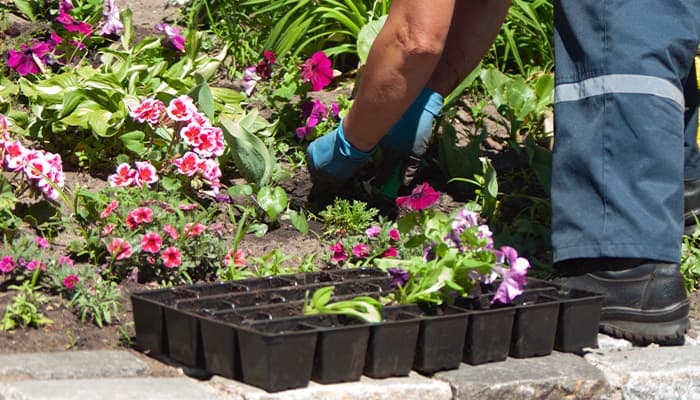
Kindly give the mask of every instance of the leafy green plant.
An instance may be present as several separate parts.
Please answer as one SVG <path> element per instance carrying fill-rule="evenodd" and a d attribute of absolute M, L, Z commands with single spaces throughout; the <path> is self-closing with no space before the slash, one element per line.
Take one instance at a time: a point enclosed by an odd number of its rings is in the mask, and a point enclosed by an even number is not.
<path fill-rule="evenodd" d="M 699 244 L 700 237 L 700 233 L 696 232 L 691 235 L 684 235 L 682 243 L 681 272 L 683 276 L 686 290 L 689 293 L 697 289 L 698 282 L 700 282 L 700 248 Z"/>
<path fill-rule="evenodd" d="M 315 290 L 310 300 L 308 290 L 306 296 L 303 311 L 305 315 L 328 314 L 343 315 L 369 322 L 381 322 L 381 304 L 379 300 L 368 296 L 358 296 L 351 299 L 331 302 L 334 286 L 327 286 Z"/>
<path fill-rule="evenodd" d="M 73 307 L 83 323 L 90 321 L 95 323 L 100 327 L 111 324 L 115 320 L 119 320 L 118 313 L 121 307 L 121 297 L 117 282 L 103 280 L 99 275 L 89 274 L 84 280 L 80 280 L 74 287 L 74 294 L 68 303 L 69 307 Z"/>
<path fill-rule="evenodd" d="M 54 322 L 46 317 L 43 313 L 39 311 L 39 305 L 47 302 L 47 297 L 35 291 L 31 282 L 27 281 L 20 285 L 12 285 L 8 288 L 20 291 L 13 299 L 13 303 L 7 306 L 3 317 L 0 321 L 0 329 L 7 331 L 17 328 L 26 327 L 38 327 L 50 324 Z"/>
<path fill-rule="evenodd" d="M 351 201 L 341 198 L 336 198 L 333 203 L 327 206 L 324 210 L 319 213 L 326 232 L 331 233 L 337 232 L 358 233 L 370 226 L 378 214 L 379 210 L 375 208 L 367 208 L 367 203 L 356 200 Z"/>

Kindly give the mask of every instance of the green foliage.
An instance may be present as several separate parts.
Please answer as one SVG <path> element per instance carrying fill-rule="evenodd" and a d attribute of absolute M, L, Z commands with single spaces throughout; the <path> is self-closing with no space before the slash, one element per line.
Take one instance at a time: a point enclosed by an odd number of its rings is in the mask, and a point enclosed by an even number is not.
<path fill-rule="evenodd" d="M 492 65 L 503 72 L 518 73 L 524 76 L 530 76 L 538 71 L 549 72 L 554 68 L 553 53 L 553 35 L 554 27 L 553 10 L 553 0 L 513 0 L 503 26 L 484 62 L 487 65 Z"/>
<path fill-rule="evenodd" d="M 54 323 L 39 310 L 39 306 L 47 302 L 47 297 L 34 290 L 34 285 L 31 281 L 26 281 L 20 285 L 10 285 L 9 289 L 18 290 L 18 294 L 14 296 L 13 303 L 7 306 L 3 317 L 0 321 L 0 329 L 7 331 L 17 328 L 30 327 L 39 327 Z"/>
<path fill-rule="evenodd" d="M 351 299 L 332 302 L 332 294 L 335 288 L 334 286 L 328 286 L 317 289 L 309 300 L 307 292 L 303 311 L 305 315 L 328 314 L 344 315 L 362 320 L 368 322 L 381 322 L 381 304 L 377 299 L 367 296 L 358 296 Z"/>
<path fill-rule="evenodd" d="M 224 118 L 220 120 L 226 142 L 230 148 L 233 160 L 240 174 L 249 182 L 260 186 L 264 186 L 270 184 L 273 171 L 276 161 L 272 153 L 263 142 L 256 134 L 267 127 L 263 119 L 259 118 L 257 111 L 254 111 L 245 115 L 240 119 L 236 121 Z"/>
<path fill-rule="evenodd" d="M 684 280 L 686 291 L 689 293 L 697 289 L 700 278 L 700 232 L 696 232 L 691 235 L 684 235 L 682 243 L 681 270 Z"/>
<path fill-rule="evenodd" d="M 69 302 L 69 306 L 73 307 L 83 323 L 90 321 L 95 323 L 100 327 L 111 324 L 113 320 L 119 320 L 118 313 L 121 307 L 121 296 L 117 282 L 103 280 L 99 275 L 89 274 L 91 275 L 81 274 L 85 277 L 75 287 L 75 293 Z"/>
<path fill-rule="evenodd" d="M 319 213 L 326 232 L 334 233 L 340 231 L 351 234 L 360 232 L 370 226 L 378 214 L 379 210 L 372 208 L 368 209 L 366 203 L 356 200 L 350 201 L 346 199 L 336 198 L 333 204 L 327 206 L 324 210 Z"/>

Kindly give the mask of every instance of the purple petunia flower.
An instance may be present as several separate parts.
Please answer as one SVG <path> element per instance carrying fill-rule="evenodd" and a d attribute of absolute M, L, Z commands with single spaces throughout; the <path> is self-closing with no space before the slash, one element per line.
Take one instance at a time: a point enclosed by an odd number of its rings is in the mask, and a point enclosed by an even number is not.
<path fill-rule="evenodd" d="M 406 270 L 399 268 L 388 268 L 387 271 L 391 275 L 392 279 L 391 286 L 396 289 L 396 288 L 404 286 L 408 282 L 410 278 L 410 272 Z"/>
<path fill-rule="evenodd" d="M 179 52 L 184 52 L 185 44 L 185 38 L 179 34 L 179 29 L 171 26 L 166 23 L 158 23 L 154 28 L 156 31 L 165 35 L 163 39 L 163 44 L 172 48 Z"/>
<path fill-rule="evenodd" d="M 115 0 L 106 0 L 106 8 L 103 13 L 104 18 L 104 24 L 100 30 L 99 35 L 105 36 L 106 35 L 117 35 L 121 34 L 124 28 L 122 23 L 119 17 L 119 10 L 115 3 Z"/>
<path fill-rule="evenodd" d="M 510 268 L 498 267 L 493 267 L 494 271 L 498 273 L 502 276 L 502 281 L 497 289 L 492 302 L 509 303 L 523 292 L 523 287 L 526 282 L 526 276 L 527 272 L 530 267 L 528 260 L 522 257 L 518 257 L 517 251 L 513 248 L 508 246 L 502 246 L 499 251 L 495 251 L 497 258 L 497 264 L 504 264 L 505 260 Z"/>

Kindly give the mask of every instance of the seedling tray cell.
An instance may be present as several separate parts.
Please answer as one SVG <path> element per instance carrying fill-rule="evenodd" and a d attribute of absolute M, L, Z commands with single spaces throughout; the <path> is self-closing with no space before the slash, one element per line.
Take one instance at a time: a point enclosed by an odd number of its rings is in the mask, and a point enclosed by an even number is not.
<path fill-rule="evenodd" d="M 559 309 L 559 299 L 545 295 L 546 291 L 537 291 L 523 294 L 525 301 L 517 305 L 513 327 L 509 355 L 518 358 L 522 358 L 547 355 L 551 353 L 554 347 L 557 328 Z"/>
<path fill-rule="evenodd" d="M 394 376 L 407 376 L 411 371 L 415 355 L 415 350 L 420 328 L 420 318 L 416 315 L 404 311 L 399 307 L 385 307 L 382 311 L 383 322 L 371 325 L 363 374 L 375 378 L 382 378 Z"/>

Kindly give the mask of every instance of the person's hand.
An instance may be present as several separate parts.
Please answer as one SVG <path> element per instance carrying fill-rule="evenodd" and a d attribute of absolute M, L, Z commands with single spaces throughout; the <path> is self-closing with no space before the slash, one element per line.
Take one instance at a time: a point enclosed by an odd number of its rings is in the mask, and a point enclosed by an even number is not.
<path fill-rule="evenodd" d="M 356 172 L 367 162 L 374 151 L 366 152 L 354 148 L 345 138 L 343 131 L 343 120 L 341 120 L 337 128 L 325 135 L 314 140 L 308 147 L 306 151 L 307 166 L 310 173 L 315 184 L 320 184 L 337 187 L 351 179 Z"/>

